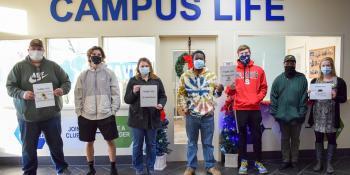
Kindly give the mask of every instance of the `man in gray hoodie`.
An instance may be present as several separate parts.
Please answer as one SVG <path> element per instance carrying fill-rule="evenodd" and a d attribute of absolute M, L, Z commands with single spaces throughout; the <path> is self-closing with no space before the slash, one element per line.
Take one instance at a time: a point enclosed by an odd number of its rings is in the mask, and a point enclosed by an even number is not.
<path fill-rule="evenodd" d="M 67 94 L 71 88 L 71 83 L 68 76 L 65 72 L 59 65 L 52 61 L 43 57 L 44 51 L 42 40 L 37 39 L 32 39 L 28 49 L 28 56 L 14 66 L 8 76 L 6 85 L 9 96 L 13 97 L 14 104 L 16 109 L 19 126 L 21 134 L 22 146 L 22 159 L 24 175 L 36 175 L 36 171 L 38 166 L 37 155 L 37 146 L 41 131 L 45 135 L 45 139 L 50 151 L 51 157 L 56 169 L 58 175 L 69 174 L 68 165 L 64 160 L 63 147 L 63 142 L 61 136 L 61 116 L 60 112 L 62 108 L 63 104 L 61 96 Z M 35 96 L 33 88 L 33 84 L 41 84 L 44 83 L 52 83 L 55 105 L 46 107 L 37 108 L 35 100 Z"/>

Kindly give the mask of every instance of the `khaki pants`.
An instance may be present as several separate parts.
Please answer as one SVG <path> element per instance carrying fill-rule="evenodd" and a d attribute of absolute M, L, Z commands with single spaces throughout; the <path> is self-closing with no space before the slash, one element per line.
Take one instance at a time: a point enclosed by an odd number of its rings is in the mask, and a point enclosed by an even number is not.
<path fill-rule="evenodd" d="M 297 123 L 295 122 L 291 123 L 287 123 L 279 122 L 281 133 L 281 147 L 283 162 L 297 162 L 298 160 L 299 152 L 299 148 L 300 142 L 299 138 L 302 125 L 301 123 Z"/>

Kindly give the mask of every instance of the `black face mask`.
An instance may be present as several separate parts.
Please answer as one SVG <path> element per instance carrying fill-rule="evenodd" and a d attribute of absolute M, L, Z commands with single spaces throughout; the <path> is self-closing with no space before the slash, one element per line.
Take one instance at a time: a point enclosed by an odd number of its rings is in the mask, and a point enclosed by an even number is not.
<path fill-rule="evenodd" d="M 102 62 L 102 58 L 99 56 L 91 56 L 91 61 L 96 65 L 100 64 Z"/>
<path fill-rule="evenodd" d="M 287 78 L 291 78 L 295 76 L 296 73 L 295 66 L 284 66 L 285 70 L 285 74 Z"/>

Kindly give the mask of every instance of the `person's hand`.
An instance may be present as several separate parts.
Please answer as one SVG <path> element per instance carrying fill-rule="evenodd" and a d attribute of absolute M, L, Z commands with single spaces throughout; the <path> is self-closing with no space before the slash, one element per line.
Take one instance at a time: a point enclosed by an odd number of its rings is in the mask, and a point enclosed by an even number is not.
<path fill-rule="evenodd" d="M 57 96 L 62 96 L 63 94 L 63 90 L 60 88 L 58 88 L 54 90 L 54 95 Z"/>
<path fill-rule="evenodd" d="M 34 100 L 34 93 L 31 91 L 25 91 L 23 98 L 26 100 Z"/>
<path fill-rule="evenodd" d="M 311 90 L 308 90 L 307 93 L 310 94 L 311 92 Z"/>
<path fill-rule="evenodd" d="M 219 93 L 220 93 L 224 90 L 224 86 L 221 84 L 217 84 L 219 85 L 215 85 L 215 90 Z"/>
<path fill-rule="evenodd" d="M 332 99 L 335 99 L 336 95 L 337 95 L 336 90 L 332 90 L 331 95 L 332 93 Z"/>
<path fill-rule="evenodd" d="M 133 93 L 135 94 L 140 91 L 140 87 L 142 86 L 138 85 L 134 85 L 133 88 Z"/>
<path fill-rule="evenodd" d="M 163 105 L 162 104 L 158 104 L 156 107 L 156 109 L 160 110 L 163 109 Z"/>

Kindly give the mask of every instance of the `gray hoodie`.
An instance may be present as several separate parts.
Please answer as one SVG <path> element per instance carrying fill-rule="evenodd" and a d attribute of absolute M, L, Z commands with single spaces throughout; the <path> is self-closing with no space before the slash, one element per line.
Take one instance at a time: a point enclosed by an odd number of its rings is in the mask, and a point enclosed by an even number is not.
<path fill-rule="evenodd" d="M 92 120 L 101 120 L 116 114 L 120 107 L 120 93 L 119 86 L 117 78 L 115 74 L 112 70 L 108 69 L 105 64 L 101 63 L 96 70 L 91 68 L 86 70 L 79 75 L 75 88 L 74 95 L 75 93 L 75 109 L 77 116 L 81 116 L 87 119 Z"/>
<path fill-rule="evenodd" d="M 68 76 L 64 70 L 60 66 L 54 62 L 45 58 L 44 57 L 39 67 L 35 67 L 31 62 L 30 58 L 27 56 L 24 60 L 18 63 L 13 67 L 8 76 L 6 85 L 9 96 L 13 97 L 14 104 L 17 111 L 17 117 L 23 117 L 24 120 L 31 122 L 44 121 L 58 115 L 55 115 L 60 112 L 63 106 L 62 97 L 55 96 L 55 106 L 49 107 L 40 108 L 36 108 L 34 100 L 24 100 L 23 97 L 25 91 L 33 91 L 33 84 L 48 83 L 52 83 L 54 89 L 61 88 L 64 94 L 66 94 L 70 91 L 71 83 Z"/>

